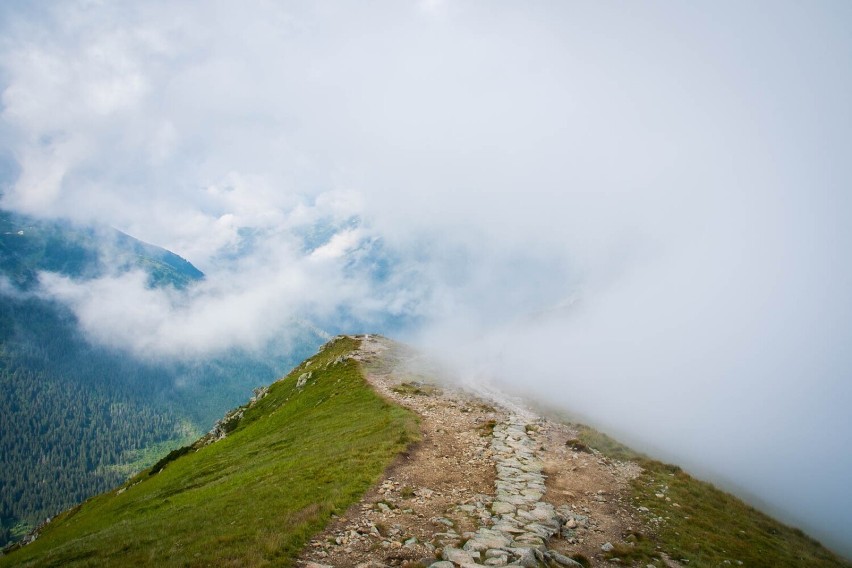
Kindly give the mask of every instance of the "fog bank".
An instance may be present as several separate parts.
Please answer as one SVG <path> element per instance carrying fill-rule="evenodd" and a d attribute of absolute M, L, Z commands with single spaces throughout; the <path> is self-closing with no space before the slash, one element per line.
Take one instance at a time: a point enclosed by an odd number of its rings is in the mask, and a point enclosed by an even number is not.
<path fill-rule="evenodd" d="M 146 357 L 195 357 L 265 344 L 301 320 L 337 331 L 392 331 L 453 359 L 466 375 L 504 381 L 590 417 L 635 444 L 753 495 L 835 548 L 852 555 L 845 528 L 852 525 L 850 438 L 852 310 L 849 213 L 852 209 L 852 38 L 852 6 L 838 2 L 759 2 L 718 5 L 446 1 L 354 3 L 96 2 L 67 0 L 40 4 L 7 1 L 0 9 L 0 167 L 3 207 L 31 214 L 108 224 L 188 258 L 208 275 L 187 293 L 147 289 L 140 274 L 113 275 L 86 284 L 43 273 L 41 293 L 72 306 L 88 338 Z"/>

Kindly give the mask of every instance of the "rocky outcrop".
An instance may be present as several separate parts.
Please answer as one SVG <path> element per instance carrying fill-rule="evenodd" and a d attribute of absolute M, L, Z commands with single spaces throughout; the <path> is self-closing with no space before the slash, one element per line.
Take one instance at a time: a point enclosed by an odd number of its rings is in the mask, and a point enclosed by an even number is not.
<path fill-rule="evenodd" d="M 214 424 L 212 429 L 207 434 L 194 444 L 195 447 L 201 447 L 216 442 L 225 438 L 231 432 L 236 429 L 246 410 L 250 409 L 267 395 L 269 390 L 269 386 L 264 386 L 253 389 L 253 395 L 247 404 L 229 411 L 225 416 Z"/>

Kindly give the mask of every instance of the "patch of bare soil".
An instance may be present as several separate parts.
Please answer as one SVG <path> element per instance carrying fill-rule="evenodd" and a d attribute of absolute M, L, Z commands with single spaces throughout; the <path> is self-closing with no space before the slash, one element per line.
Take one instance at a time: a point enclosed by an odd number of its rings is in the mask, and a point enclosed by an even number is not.
<path fill-rule="evenodd" d="M 542 457 L 547 475 L 545 500 L 557 507 L 566 506 L 579 515 L 587 518 L 586 522 L 576 522 L 550 541 L 549 546 L 565 554 L 581 554 L 590 560 L 592 566 L 602 566 L 615 565 L 603 559 L 601 547 L 607 543 L 619 543 L 632 532 L 648 530 L 630 502 L 630 481 L 642 471 L 636 463 L 612 461 L 593 450 L 573 446 L 570 442 L 577 439 L 577 433 L 568 426 L 544 420 L 541 432 L 542 442 Z"/>
<path fill-rule="evenodd" d="M 361 356 L 368 380 L 381 395 L 418 413 L 422 440 L 390 467 L 375 488 L 313 540 L 301 559 L 338 567 L 390 565 L 395 566 L 424 559 L 434 560 L 444 545 L 460 544 L 465 532 L 477 530 L 478 520 L 469 513 L 482 494 L 493 494 L 495 472 L 488 447 L 492 425 L 506 413 L 454 388 L 414 381 L 397 367 L 376 365 L 376 359 L 388 348 L 378 340 L 363 343 Z"/>

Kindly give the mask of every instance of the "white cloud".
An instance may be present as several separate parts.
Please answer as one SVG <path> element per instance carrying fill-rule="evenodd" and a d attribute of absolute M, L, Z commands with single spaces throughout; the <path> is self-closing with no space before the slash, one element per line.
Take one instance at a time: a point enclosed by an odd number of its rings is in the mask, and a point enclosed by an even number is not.
<path fill-rule="evenodd" d="M 814 451 L 803 430 L 834 443 L 849 432 L 850 272 L 848 266 L 852 120 L 848 7 L 826 4 L 654 5 L 389 2 L 372 5 L 216 1 L 201 3 L 55 3 L 41 11 L 4 7 L 0 61 L 4 87 L 0 139 L 22 173 L 3 198 L 5 205 L 37 214 L 101 220 L 186 256 L 209 274 L 188 299 L 145 289 L 138 274 L 106 279 L 86 286 L 45 275 L 45 288 L 73 305 L 90 336 L 144 353 L 198 354 L 235 345 L 253 347 L 280 332 L 288 318 L 333 317 L 343 312 L 367 325 L 387 315 L 430 322 L 423 339 L 465 359 L 480 357 L 487 371 L 563 397 L 564 403 L 706 472 L 740 483 L 841 547 L 836 528 L 852 524 L 845 483 L 852 469 L 829 445 Z M 790 464 L 805 454 L 822 469 L 817 482 Z M 304 247 L 304 231 L 325 224 L 330 227 L 312 247 Z M 385 249 L 384 268 L 367 253 L 378 242 Z"/>
<path fill-rule="evenodd" d="M 334 235 L 329 242 L 315 249 L 309 256 L 313 259 L 319 261 L 327 259 L 338 259 L 349 253 L 357 246 L 361 239 L 361 232 L 357 230 L 341 231 Z"/>

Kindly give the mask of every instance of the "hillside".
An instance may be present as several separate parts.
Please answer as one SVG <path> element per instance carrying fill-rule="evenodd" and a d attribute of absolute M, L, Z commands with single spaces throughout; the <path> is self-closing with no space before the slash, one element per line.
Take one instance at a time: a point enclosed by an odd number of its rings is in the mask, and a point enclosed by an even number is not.
<path fill-rule="evenodd" d="M 522 402 L 496 392 L 463 390 L 442 379 L 443 374 L 407 348 L 382 338 L 342 336 L 218 423 L 212 433 L 171 454 L 118 489 L 92 499 L 47 524 L 32 543 L 0 559 L 0 566 L 93 565 L 241 566 L 302 565 L 308 568 L 397 566 L 447 568 L 478 565 L 567 566 L 850 566 L 796 529 L 789 528 L 677 468 L 634 453 L 586 426 L 539 416 Z"/>
<path fill-rule="evenodd" d="M 0 479 L 0 547 L 26 533 L 31 527 L 89 497 L 123 482 L 129 475 L 153 463 L 159 454 L 190 442 L 227 410 L 240 402 L 252 387 L 267 383 L 315 349 L 320 341 L 305 333 L 304 345 L 295 345 L 293 354 L 229 352 L 211 360 L 175 362 L 136 359 L 123 352 L 92 345 L 79 331 L 71 309 L 39 293 L 38 280 L 41 271 L 51 271 L 81 281 L 134 269 L 145 270 L 151 287 L 185 288 L 204 276 L 195 267 L 177 255 L 108 228 L 80 227 L 65 221 L 38 220 L 0 211 L 0 282 L 0 338 Z"/>
<path fill-rule="evenodd" d="M 185 259 L 167 250 L 145 243 L 110 227 L 80 226 L 63 219 L 45 220 L 0 210 L 0 273 L 21 289 L 29 289 L 38 285 L 38 271 L 54 272 L 77 279 L 89 279 L 139 268 L 148 273 L 150 285 L 183 288 L 203 278 L 203 273 Z"/>
<path fill-rule="evenodd" d="M 121 489 L 93 498 L 50 523 L 32 544 L 0 560 L 0 565 L 135 565 L 153 562 L 168 565 L 277 565 L 293 558 L 312 533 L 322 528 L 333 513 L 340 513 L 376 481 L 387 463 L 415 437 L 416 427 L 413 415 L 380 399 L 366 384 L 356 362 L 348 356 L 357 345 L 357 340 L 341 338 L 264 392 L 254 402 L 221 422 L 217 433 L 227 433 L 227 437 L 209 436 L 178 452 L 128 481 Z"/>

